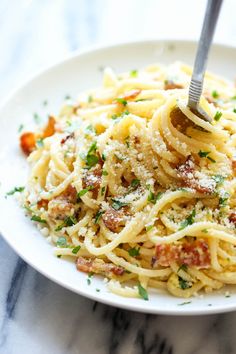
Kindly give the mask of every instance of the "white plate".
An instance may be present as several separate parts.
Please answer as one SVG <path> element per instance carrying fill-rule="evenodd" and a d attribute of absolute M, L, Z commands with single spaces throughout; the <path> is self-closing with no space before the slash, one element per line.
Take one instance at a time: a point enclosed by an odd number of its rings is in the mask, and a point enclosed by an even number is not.
<path fill-rule="evenodd" d="M 35 77 L 11 95 L 0 110 L 0 129 L 1 133 L 0 150 L 0 180 L 1 184 L 0 207 L 1 212 L 0 221 L 0 229 L 3 236 L 10 245 L 26 262 L 53 281 L 79 294 L 107 304 L 138 311 L 159 314 L 186 315 L 215 313 L 236 310 L 236 290 L 231 290 L 231 297 L 225 297 L 225 291 L 191 299 L 191 303 L 183 304 L 189 300 L 175 298 L 167 293 L 151 291 L 149 300 L 123 298 L 109 292 L 101 278 L 94 278 L 89 286 L 87 283 L 87 276 L 77 271 L 75 265 L 70 261 L 54 257 L 52 247 L 37 230 L 35 226 L 26 218 L 13 197 L 5 198 L 5 193 L 15 186 L 25 185 L 27 173 L 27 164 L 18 147 L 18 135 L 17 131 L 20 124 L 30 127 L 32 124 L 34 111 L 44 117 L 49 112 L 57 112 L 65 95 L 77 96 L 78 92 L 101 84 L 102 74 L 100 68 L 109 65 L 119 72 L 136 69 L 155 62 L 168 63 L 179 60 L 192 64 L 196 46 L 193 42 L 179 41 L 146 41 L 135 43 L 128 43 L 106 48 L 89 51 L 72 57 L 54 66 Z M 208 68 L 226 77 L 233 79 L 236 72 L 236 49 L 216 44 L 212 49 Z M 43 100 L 48 100 L 49 104 L 43 107 Z M 100 288 L 100 292 L 95 291 Z"/>

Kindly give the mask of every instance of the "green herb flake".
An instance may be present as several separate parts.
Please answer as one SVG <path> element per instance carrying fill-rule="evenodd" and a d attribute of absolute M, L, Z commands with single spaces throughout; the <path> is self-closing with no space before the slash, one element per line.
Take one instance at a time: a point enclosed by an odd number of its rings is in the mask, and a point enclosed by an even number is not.
<path fill-rule="evenodd" d="M 66 217 L 61 225 L 57 226 L 57 229 L 56 227 L 55 231 L 59 231 L 62 230 L 63 227 L 69 227 L 75 225 L 77 221 L 75 218 L 76 217 L 71 216 L 67 216 L 69 217 Z"/>
<path fill-rule="evenodd" d="M 96 134 L 96 131 L 92 124 L 88 125 L 85 129 L 85 131 L 87 134 L 94 133 Z"/>
<path fill-rule="evenodd" d="M 75 254 L 77 254 L 80 249 L 81 249 L 81 246 L 79 245 L 77 246 L 72 249 L 72 253 Z"/>
<path fill-rule="evenodd" d="M 96 155 L 87 155 L 86 160 L 86 164 L 89 169 L 94 166 L 98 163 L 99 159 Z"/>
<path fill-rule="evenodd" d="M 41 217 L 36 215 L 32 215 L 31 220 L 36 222 L 45 223 L 46 223 L 46 220 L 42 219 Z"/>
<path fill-rule="evenodd" d="M 71 98 L 71 96 L 67 94 L 64 98 L 66 100 L 70 100 Z"/>
<path fill-rule="evenodd" d="M 119 117 L 117 114 L 113 114 L 111 117 L 111 119 L 115 120 L 116 119 Z"/>
<path fill-rule="evenodd" d="M 216 99 L 219 98 L 219 93 L 215 90 L 213 90 L 212 93 L 212 97 Z"/>
<path fill-rule="evenodd" d="M 207 151 L 201 151 L 201 149 L 198 153 L 199 157 L 203 158 L 201 157 L 207 157 L 210 153 L 210 151 L 206 152 Z"/>
<path fill-rule="evenodd" d="M 236 113 L 236 108 L 234 108 L 233 111 L 233 113 Z"/>
<path fill-rule="evenodd" d="M 24 191 L 25 187 L 21 186 L 19 187 L 13 187 L 15 188 L 6 193 L 7 196 L 9 196 L 13 195 L 18 192 L 20 193 Z"/>
<path fill-rule="evenodd" d="M 101 195 L 103 196 L 105 193 L 106 187 L 104 185 L 101 189 Z"/>
<path fill-rule="evenodd" d="M 100 288 L 99 290 L 97 287 L 96 292 L 100 292 Z"/>
<path fill-rule="evenodd" d="M 59 237 L 57 241 L 56 245 L 61 248 L 66 248 L 67 246 L 67 241 L 65 237 Z"/>
<path fill-rule="evenodd" d="M 127 206 L 129 203 L 118 201 L 120 200 L 114 199 L 112 198 L 111 200 L 113 201 L 112 206 L 113 209 L 118 210 L 125 206 Z"/>
<path fill-rule="evenodd" d="M 34 113 L 33 117 L 36 124 L 40 124 L 41 122 L 41 117 L 36 113 Z"/>
<path fill-rule="evenodd" d="M 97 142 L 96 141 L 92 143 L 89 149 L 87 154 L 89 155 L 90 154 L 93 152 L 95 152 L 97 148 Z"/>
<path fill-rule="evenodd" d="M 227 205 L 228 197 L 229 199 L 229 194 L 227 193 L 225 193 L 223 197 L 222 195 L 219 199 L 219 206 L 222 207 L 226 206 Z"/>
<path fill-rule="evenodd" d="M 144 289 L 140 283 L 138 285 L 138 292 L 141 298 L 145 300 L 146 301 L 150 300 L 149 299 L 148 296 L 148 294 L 145 288 Z"/>
<path fill-rule="evenodd" d="M 38 148 L 42 148 L 44 145 L 44 139 L 42 138 L 36 140 L 36 145 Z"/>
<path fill-rule="evenodd" d="M 126 106 L 128 102 L 126 102 L 128 101 L 123 98 L 116 98 L 116 101 L 124 106 Z"/>
<path fill-rule="evenodd" d="M 154 204 L 159 200 L 160 200 L 163 194 L 162 192 L 158 192 L 156 196 L 152 191 L 150 191 L 148 197 L 148 201 L 149 201 Z"/>
<path fill-rule="evenodd" d="M 188 226 L 193 224 L 194 223 L 194 219 L 196 215 L 196 211 L 194 208 L 193 210 L 189 216 L 182 222 L 181 221 L 179 230 L 182 230 Z"/>
<path fill-rule="evenodd" d="M 44 100 L 42 103 L 43 106 L 47 106 L 48 104 L 48 100 Z"/>
<path fill-rule="evenodd" d="M 92 95 L 89 95 L 88 98 L 88 103 L 89 103 L 93 102 L 93 98 Z"/>
<path fill-rule="evenodd" d="M 131 182 L 131 187 L 133 188 L 137 188 L 140 184 L 140 180 L 138 179 L 133 179 Z"/>
<path fill-rule="evenodd" d="M 186 272 L 188 268 L 186 264 L 182 264 L 179 268 L 177 272 L 180 272 L 178 271 L 182 270 Z"/>
<path fill-rule="evenodd" d="M 128 251 L 129 255 L 132 257 L 136 257 L 140 255 L 140 247 L 138 248 L 130 248 Z"/>
<path fill-rule="evenodd" d="M 134 78 L 138 76 L 138 70 L 134 69 L 135 70 L 131 70 L 130 73 L 130 77 L 133 77 Z"/>
<path fill-rule="evenodd" d="M 209 156 L 207 156 L 207 159 L 211 161 L 212 163 L 216 163 L 216 160 L 215 160 Z"/>
<path fill-rule="evenodd" d="M 95 218 L 94 223 L 97 224 L 98 224 L 99 221 L 102 215 L 102 214 L 106 213 L 103 211 L 99 211 L 95 214 Z"/>
<path fill-rule="evenodd" d="M 102 173 L 103 176 L 107 176 L 108 174 L 109 173 L 105 170 L 103 170 Z"/>
<path fill-rule="evenodd" d="M 179 303 L 178 306 L 181 306 L 186 305 L 192 303 L 191 301 L 187 301 L 185 302 Z"/>
<path fill-rule="evenodd" d="M 79 198 L 83 196 L 89 191 L 93 189 L 93 188 L 94 187 L 90 186 L 87 188 L 83 189 L 79 192 L 78 193 L 77 195 Z"/>
<path fill-rule="evenodd" d="M 190 288 L 191 286 L 189 282 L 180 277 L 178 277 L 179 283 L 179 287 L 183 290 Z"/>
<path fill-rule="evenodd" d="M 214 119 L 215 121 L 219 121 L 222 115 L 222 112 L 218 111 L 215 113 Z"/>
<path fill-rule="evenodd" d="M 152 228 L 153 230 L 154 225 L 148 225 L 150 226 L 146 226 L 145 228 L 148 233 Z"/>
<path fill-rule="evenodd" d="M 89 286 L 91 283 L 91 279 L 94 274 L 93 272 L 89 272 L 88 274 L 87 283 Z"/>
<path fill-rule="evenodd" d="M 19 133 L 23 130 L 24 126 L 25 125 L 21 124 L 20 125 L 18 128 L 18 133 Z"/>
<path fill-rule="evenodd" d="M 212 176 L 212 178 L 216 183 L 218 186 L 222 185 L 225 179 L 226 178 L 221 175 L 214 175 L 216 176 Z"/>
<path fill-rule="evenodd" d="M 102 160 L 105 161 L 106 159 L 106 157 L 104 153 L 102 153 Z"/>
<path fill-rule="evenodd" d="M 208 230 L 206 229 L 202 229 L 201 232 L 204 233 L 208 233 Z"/>

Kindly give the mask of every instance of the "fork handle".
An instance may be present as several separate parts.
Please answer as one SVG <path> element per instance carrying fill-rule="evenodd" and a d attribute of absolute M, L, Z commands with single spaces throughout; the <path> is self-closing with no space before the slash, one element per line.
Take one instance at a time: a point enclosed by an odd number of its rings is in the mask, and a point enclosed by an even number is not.
<path fill-rule="evenodd" d="M 202 95 L 203 81 L 205 72 L 208 58 L 209 49 L 211 45 L 220 10 L 223 0 L 208 0 L 207 6 L 200 38 L 198 45 L 195 61 L 189 89 L 188 103 L 188 107 L 192 109 L 197 109 L 200 99 L 201 93 Z"/>

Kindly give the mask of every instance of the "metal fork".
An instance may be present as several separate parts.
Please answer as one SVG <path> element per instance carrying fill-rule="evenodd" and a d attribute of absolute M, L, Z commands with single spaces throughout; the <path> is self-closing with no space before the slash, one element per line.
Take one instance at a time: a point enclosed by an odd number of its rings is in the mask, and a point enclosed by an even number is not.
<path fill-rule="evenodd" d="M 195 114 L 206 121 L 211 122 L 212 118 L 199 106 L 199 103 L 202 92 L 204 78 L 208 57 L 209 49 L 211 45 L 217 22 L 219 14 L 223 0 L 208 0 L 202 29 L 200 39 L 198 45 L 193 71 L 190 84 L 188 96 L 188 103 L 187 105 L 190 109 Z"/>

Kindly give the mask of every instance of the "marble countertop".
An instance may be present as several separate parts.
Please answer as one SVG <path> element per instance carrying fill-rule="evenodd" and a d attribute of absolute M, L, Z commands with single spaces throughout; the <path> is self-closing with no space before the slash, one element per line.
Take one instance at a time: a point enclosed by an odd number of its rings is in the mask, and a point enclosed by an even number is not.
<path fill-rule="evenodd" d="M 148 315 L 122 310 L 99 304 L 75 294 L 57 285 L 34 270 L 18 257 L 0 236 L 0 354 L 7 354 L 96 354 L 227 354 L 236 353 L 236 339 L 234 327 L 236 323 L 236 313 L 193 317 L 177 317 Z M 199 33 L 205 4 L 204 0 L 193 1 L 185 0 L 60 0 L 0 0 L 0 46 L 1 50 L 0 71 L 0 92 L 1 98 L 28 76 L 62 58 L 72 51 L 96 44 L 104 44 L 148 38 L 179 38 L 196 39 Z M 224 5 L 215 39 L 217 41 L 236 45 L 236 24 L 235 19 L 236 1 L 227 0 Z"/>

